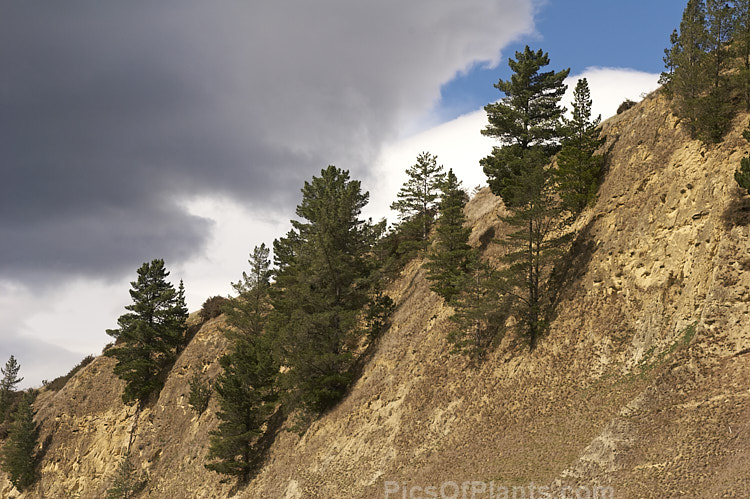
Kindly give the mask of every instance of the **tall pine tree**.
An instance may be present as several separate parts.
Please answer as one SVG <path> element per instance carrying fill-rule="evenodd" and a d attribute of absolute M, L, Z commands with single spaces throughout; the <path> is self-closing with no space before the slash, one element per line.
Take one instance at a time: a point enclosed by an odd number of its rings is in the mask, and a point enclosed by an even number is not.
<path fill-rule="evenodd" d="M 217 416 L 220 421 L 218 429 L 212 432 L 208 457 L 212 461 L 204 466 L 208 469 L 245 480 L 260 463 L 261 454 L 257 448 L 258 439 L 264 432 L 264 426 L 276 408 L 279 392 L 277 381 L 280 367 L 275 349 L 275 341 L 265 329 L 270 306 L 268 294 L 271 274 L 268 248 L 263 244 L 254 248 L 250 261 L 251 274 L 243 273 L 242 280 L 232 285 L 239 295 L 225 307 L 226 320 L 229 328 L 224 331 L 230 342 L 230 351 L 219 360 L 223 370 L 216 380 L 215 388 L 220 408 Z"/>
<path fill-rule="evenodd" d="M 16 488 L 21 491 L 29 487 L 36 480 L 36 454 L 35 450 L 38 437 L 38 428 L 33 419 L 34 413 L 32 407 L 33 397 L 32 393 L 25 393 L 12 416 L 12 422 L 7 439 L 2 449 L 2 469 Z"/>
<path fill-rule="evenodd" d="M 11 355 L 3 368 L 0 368 L 0 373 L 2 373 L 2 378 L 0 381 L 0 423 L 3 423 L 8 416 L 12 405 L 14 392 L 17 384 L 24 379 L 17 377 L 20 370 L 20 365 L 13 355 Z"/>
<path fill-rule="evenodd" d="M 669 85 L 673 98 L 673 108 L 676 114 L 686 119 L 689 126 L 694 130 L 699 118 L 699 108 L 700 98 L 708 86 L 709 77 L 705 69 L 706 63 L 706 47 L 708 43 L 705 4 L 703 0 L 689 0 L 684 10 L 680 24 L 679 33 L 673 46 L 671 63 L 673 67 L 673 74 Z"/>
<path fill-rule="evenodd" d="M 466 226 L 466 219 L 464 211 L 468 196 L 462 188 L 452 169 L 448 173 L 445 181 L 442 185 L 443 196 L 440 205 L 440 213 L 436 228 L 437 240 L 428 255 L 428 260 L 425 265 L 428 271 L 427 278 L 432 281 L 431 289 L 450 302 L 460 290 L 464 277 L 467 272 L 472 250 L 467 241 L 472 229 Z"/>
<path fill-rule="evenodd" d="M 510 301 L 502 299 L 499 294 L 498 279 L 491 265 L 487 262 L 482 260 L 477 250 L 470 254 L 466 272 L 462 277 L 458 292 L 454 296 L 451 303 L 455 311 L 450 320 L 456 325 L 448 333 L 448 340 L 452 345 L 452 353 L 458 353 L 465 354 L 474 359 L 480 360 L 490 348 L 498 336 L 507 317 Z"/>
<path fill-rule="evenodd" d="M 750 0 L 735 0 L 734 4 L 735 8 L 735 20 L 734 37 L 735 55 L 741 62 L 739 69 L 735 77 L 735 81 L 742 94 L 745 103 L 746 109 L 750 109 Z"/>
<path fill-rule="evenodd" d="M 522 332 L 526 335 L 532 350 L 545 327 L 548 308 L 544 291 L 547 276 L 560 252 L 562 242 L 553 236 L 557 229 L 560 212 L 559 198 L 554 190 L 549 162 L 559 148 L 562 132 L 561 121 L 563 110 L 559 104 L 566 89 L 564 82 L 570 70 L 541 72 L 549 63 L 549 56 L 541 50 L 533 51 L 527 46 L 523 52 L 515 52 L 516 59 L 508 61 L 513 73 L 509 81 L 500 80 L 495 86 L 507 95 L 498 102 L 485 107 L 489 123 L 482 133 L 500 140 L 504 146 L 493 148 L 493 153 L 481 161 L 492 191 L 502 198 L 511 215 L 503 219 L 516 230 L 500 241 L 507 249 L 503 291 L 515 306 L 515 313 Z"/>
<path fill-rule="evenodd" d="M 327 410 L 341 400 L 353 379 L 351 371 L 354 350 L 363 332 L 360 321 L 363 309 L 371 298 L 371 279 L 373 268 L 369 256 L 378 233 L 370 223 L 360 219 L 360 213 L 370 196 L 361 190 L 359 181 L 350 180 L 348 171 L 329 166 L 310 182 L 305 182 L 302 201 L 295 212 L 301 219 L 292 221 L 293 228 L 287 236 L 274 242 L 274 254 L 277 267 L 275 285 L 272 291 L 272 311 L 269 327 L 278 334 L 284 350 L 284 364 L 289 368 L 284 376 L 298 405 L 309 415 Z"/>
<path fill-rule="evenodd" d="M 720 142 L 730 127 L 734 111 L 731 95 L 731 81 L 729 70 L 733 63 L 729 45 L 734 32 L 734 9 L 724 0 L 706 0 L 707 39 L 706 44 L 705 69 L 709 76 L 708 86 L 699 100 L 699 119 L 695 128 L 697 136 L 705 142 Z"/>
<path fill-rule="evenodd" d="M 565 135 L 562 148 L 557 156 L 557 167 L 555 174 L 560 196 L 563 202 L 563 208 L 576 215 L 595 200 L 599 177 L 603 163 L 603 156 L 594 154 L 604 141 L 600 136 L 599 124 L 601 120 L 601 115 L 592 120 L 591 114 L 592 102 L 587 80 L 583 78 L 578 80 L 574 93 L 571 119 L 564 119 Z"/>
<path fill-rule="evenodd" d="M 122 397 L 125 403 L 141 402 L 160 389 L 167 371 L 173 364 L 186 339 L 185 335 L 187 315 L 187 309 L 184 300 L 184 289 L 181 285 L 179 292 L 166 280 L 169 274 L 162 259 L 156 259 L 148 263 L 144 263 L 137 271 L 138 279 L 132 282 L 130 293 L 133 303 L 125 307 L 129 312 L 118 318 L 118 328 L 107 330 L 108 334 L 116 339 L 116 345 L 106 351 L 105 355 L 116 358 L 117 362 L 114 368 L 114 373 L 126 382 Z"/>
<path fill-rule="evenodd" d="M 689 0 L 684 10 L 678 34 L 672 37 L 672 48 L 667 50 L 669 57 L 665 57 L 665 63 L 672 73 L 667 82 L 669 93 L 673 98 L 673 111 L 685 121 L 692 135 L 708 143 L 721 141 L 728 128 L 733 116 L 731 74 L 735 59 L 732 47 L 742 46 L 742 35 L 733 41 L 738 28 L 738 19 L 743 15 L 741 6 L 736 11 L 733 5 L 724 0 Z M 739 85 L 743 88 L 746 84 L 740 75 Z"/>
<path fill-rule="evenodd" d="M 675 65 L 679 54 L 680 48 L 679 42 L 680 40 L 678 29 L 674 29 L 670 37 L 670 46 L 664 50 L 663 62 L 666 70 L 661 73 L 659 81 L 668 95 L 672 96 L 672 82 L 674 77 Z"/>
<path fill-rule="evenodd" d="M 397 195 L 397 199 L 390 208 L 397 211 L 402 222 L 410 225 L 417 229 L 417 239 L 425 245 L 435 218 L 440 197 L 440 185 L 445 179 L 442 165 L 437 165 L 437 157 L 427 152 L 423 152 L 417 156 L 417 162 L 406 170 L 408 178 Z"/>

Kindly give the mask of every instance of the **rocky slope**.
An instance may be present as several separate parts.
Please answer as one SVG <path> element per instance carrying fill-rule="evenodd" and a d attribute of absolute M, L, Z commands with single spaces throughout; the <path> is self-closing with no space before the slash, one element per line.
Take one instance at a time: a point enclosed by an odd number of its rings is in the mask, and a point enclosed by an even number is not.
<path fill-rule="evenodd" d="M 0 483 L 1 497 L 102 497 L 128 448 L 137 466 L 150 477 L 142 497 L 383 497 L 386 487 L 398 487 L 399 498 L 404 488 L 436 486 L 449 482 L 475 481 L 510 487 L 612 486 L 616 497 L 742 497 L 750 485 L 750 200 L 741 197 L 731 175 L 749 149 L 741 134 L 749 116 L 741 115 L 723 144 L 708 147 L 691 140 L 662 97 L 653 96 L 605 123 L 607 172 L 596 206 L 585 212 L 575 227 L 579 235 L 566 265 L 557 314 L 549 333 L 531 353 L 510 334 L 486 361 L 477 366 L 449 353 L 445 338 L 451 312 L 430 289 L 418 262 L 412 262 L 389 291 L 398 304 L 391 327 L 381 339 L 348 397 L 336 408 L 316 421 L 303 436 L 282 430 L 269 450 L 264 468 L 247 487 L 237 489 L 203 468 L 209 432 L 217 425 L 215 400 L 199 418 L 187 407 L 188 378 L 196 368 L 215 378 L 225 342 L 214 320 L 203 327 L 180 358 L 155 406 L 138 414 L 120 402 L 120 381 L 111 375 L 111 359 L 99 358 L 80 372 L 59 393 L 43 393 L 36 402 L 45 448 L 39 484 L 29 493 L 17 494 L 6 479 Z M 466 208 L 474 227 L 473 242 L 485 244 L 504 229 L 497 216 L 503 209 L 501 202 L 485 189 Z"/>

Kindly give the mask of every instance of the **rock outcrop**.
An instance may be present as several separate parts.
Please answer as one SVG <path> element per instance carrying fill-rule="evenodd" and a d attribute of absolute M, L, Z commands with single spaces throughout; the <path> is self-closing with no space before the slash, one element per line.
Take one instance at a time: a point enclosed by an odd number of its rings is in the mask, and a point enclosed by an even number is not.
<path fill-rule="evenodd" d="M 532 353 L 510 333 L 485 361 L 477 365 L 450 353 L 446 339 L 451 311 L 430 289 L 419 261 L 412 262 L 388 291 L 397 304 L 391 327 L 380 339 L 350 394 L 340 405 L 314 422 L 303 436 L 282 430 L 269 450 L 264 467 L 249 485 L 237 488 L 203 468 L 209 432 L 217 426 L 215 400 L 199 418 L 187 406 L 188 382 L 193 370 L 201 369 L 212 379 L 220 372 L 217 360 L 227 346 L 215 320 L 203 326 L 176 364 L 157 403 L 139 413 L 120 402 L 121 382 L 111 374 L 111 359 L 99 358 L 76 375 L 58 393 L 42 393 L 36 403 L 44 447 L 40 481 L 32 491 L 18 495 L 7 480 L 0 482 L 1 497 L 102 497 L 127 451 L 149 480 L 141 497 L 384 497 L 384 491 L 436 487 L 449 483 L 475 482 L 476 490 L 505 487 L 612 487 L 616 497 L 740 497 L 750 488 L 750 200 L 736 188 L 732 173 L 750 148 L 741 135 L 749 116 L 741 114 L 723 143 L 709 147 L 691 139 L 662 96 L 654 95 L 605 123 L 607 170 L 596 205 L 583 213 L 575 228 L 578 237 L 560 272 L 559 306 L 550 330 Z M 497 217 L 504 209 L 499 199 L 484 189 L 473 198 L 466 211 L 474 227 L 472 242 L 494 251 L 492 237 L 505 229 Z"/>

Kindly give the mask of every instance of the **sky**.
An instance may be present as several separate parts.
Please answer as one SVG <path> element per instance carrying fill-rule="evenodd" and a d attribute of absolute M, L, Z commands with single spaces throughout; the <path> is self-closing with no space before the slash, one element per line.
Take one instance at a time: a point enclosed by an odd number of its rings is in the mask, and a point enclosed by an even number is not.
<path fill-rule="evenodd" d="M 422 150 L 437 154 L 439 163 L 454 170 L 468 189 L 486 182 L 477 161 L 490 152 L 494 141 L 479 134 L 486 122 L 483 106 L 504 96 L 492 85 L 511 76 L 506 61 L 526 45 L 548 51 L 553 70 L 570 68 L 569 95 L 578 77 L 588 78 L 596 112 L 609 117 L 626 97 L 636 101 L 655 88 L 670 33 L 679 23 L 684 0 L 612 2 L 585 0 L 377 0 L 257 0 L 161 0 L 153 2 L 104 2 L 73 0 L 65 2 L 4 2 L 0 19 L 0 275 L 0 366 L 13 354 L 19 361 L 25 386 L 36 386 L 65 373 L 87 354 L 99 354 L 130 299 L 128 291 L 141 263 L 163 257 L 174 283 L 185 281 L 189 308 L 197 311 L 208 296 L 231 294 L 231 282 L 239 279 L 254 246 L 286 234 L 304 183 L 330 163 L 348 170 L 371 194 L 365 217 L 394 219 L 389 209 L 408 168 Z"/>

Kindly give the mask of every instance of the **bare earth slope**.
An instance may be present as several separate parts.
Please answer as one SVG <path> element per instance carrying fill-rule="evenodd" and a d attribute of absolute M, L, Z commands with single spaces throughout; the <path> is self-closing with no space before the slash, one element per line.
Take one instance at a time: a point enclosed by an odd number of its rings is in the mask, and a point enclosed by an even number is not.
<path fill-rule="evenodd" d="M 202 468 L 210 430 L 216 427 L 215 400 L 199 419 L 187 406 L 188 378 L 197 366 L 214 378 L 225 343 L 215 321 L 204 326 L 177 363 L 157 404 L 138 415 L 119 401 L 120 382 L 111 374 L 111 360 L 101 357 L 79 373 L 58 394 L 42 393 L 36 404 L 43 438 L 50 435 L 37 487 L 20 497 L 102 497 L 128 447 L 137 465 L 150 475 L 143 497 L 383 497 L 387 482 L 425 487 L 451 481 L 493 481 L 499 486 L 611 485 L 617 497 L 713 497 L 746 495 L 750 480 L 750 201 L 741 198 L 731 175 L 749 148 L 741 135 L 749 116 L 742 115 L 723 144 L 707 147 L 690 139 L 662 97 L 655 96 L 605 123 L 608 171 L 595 206 L 584 213 L 576 228 L 580 234 L 566 266 L 557 317 L 536 350 L 530 353 L 510 334 L 481 366 L 449 353 L 445 339 L 451 311 L 430 289 L 419 262 L 412 262 L 389 291 L 398 304 L 391 329 L 384 334 L 347 399 L 314 423 L 303 436 L 282 430 L 269 452 L 265 467 L 249 485 L 238 490 Z M 476 245 L 504 229 L 497 217 L 503 204 L 485 189 L 467 206 Z M 19 497 L 6 480 L 0 483 L 0 496 Z"/>

